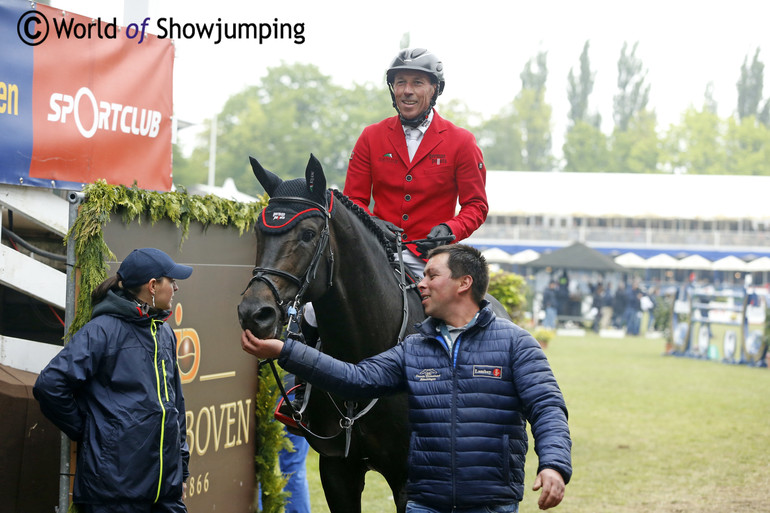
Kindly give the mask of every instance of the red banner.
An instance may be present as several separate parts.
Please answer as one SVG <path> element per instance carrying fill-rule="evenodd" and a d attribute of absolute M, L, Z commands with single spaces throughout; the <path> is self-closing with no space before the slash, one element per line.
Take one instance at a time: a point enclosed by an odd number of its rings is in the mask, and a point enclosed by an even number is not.
<path fill-rule="evenodd" d="M 31 84 L 31 91 L 21 86 L 18 97 L 31 96 L 31 112 L 21 112 L 18 121 L 31 121 L 32 154 L 19 148 L 2 148 L 17 155 L 27 155 L 26 159 L 16 159 L 14 167 L 23 167 L 28 161 L 28 180 L 24 176 L 24 169 L 0 169 L 0 175 L 12 172 L 12 178 L 6 182 L 58 187 L 67 187 L 63 183 L 88 183 L 102 178 L 112 184 L 132 185 L 136 181 L 139 188 L 168 191 L 172 184 L 172 92 L 173 46 L 170 40 L 143 33 L 141 38 L 110 20 L 96 20 L 38 4 L 35 11 L 28 11 L 20 15 L 18 20 L 4 20 L 4 25 L 12 25 L 20 40 L 16 46 L 18 55 L 32 47 L 32 65 L 23 62 L 9 73 L 17 76 L 32 72 L 31 80 L 16 80 L 20 84 Z M 21 38 L 25 35 L 38 37 L 31 43 Z"/>

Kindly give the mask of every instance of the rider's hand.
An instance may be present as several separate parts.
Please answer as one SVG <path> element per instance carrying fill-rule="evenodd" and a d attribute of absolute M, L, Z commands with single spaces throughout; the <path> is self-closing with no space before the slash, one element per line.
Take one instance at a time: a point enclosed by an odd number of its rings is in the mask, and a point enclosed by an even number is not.
<path fill-rule="evenodd" d="M 432 228 L 427 237 L 426 241 L 416 243 L 417 250 L 423 255 L 426 255 L 430 250 L 441 245 L 447 244 L 450 240 L 434 240 L 453 236 L 452 232 L 448 225 L 442 223 Z"/>
<path fill-rule="evenodd" d="M 272 358 L 276 358 L 279 356 L 284 344 L 283 341 L 276 339 L 260 339 L 255 336 L 248 329 L 242 332 L 241 339 L 242 348 L 246 352 L 262 359 Z"/>
<path fill-rule="evenodd" d="M 393 223 L 377 217 L 375 216 L 371 216 L 372 220 L 377 224 L 379 228 L 386 232 L 398 233 L 404 230 L 397 226 Z"/>

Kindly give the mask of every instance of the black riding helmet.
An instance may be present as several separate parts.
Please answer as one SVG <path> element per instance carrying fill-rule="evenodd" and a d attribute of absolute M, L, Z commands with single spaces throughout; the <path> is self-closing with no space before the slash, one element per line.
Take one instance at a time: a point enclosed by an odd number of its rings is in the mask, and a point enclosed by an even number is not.
<path fill-rule="evenodd" d="M 392 100 L 393 106 L 397 111 L 402 124 L 413 127 L 417 126 L 425 120 L 434 106 L 439 95 L 442 94 L 445 84 L 443 70 L 443 64 L 434 54 L 423 48 L 415 48 L 411 49 L 402 49 L 393 61 L 387 72 L 386 77 Z M 402 115 L 397 106 L 393 86 L 396 73 L 402 70 L 411 70 L 420 71 L 428 74 L 431 78 L 432 83 L 436 84 L 436 88 L 429 107 L 426 111 L 413 119 L 407 119 Z"/>

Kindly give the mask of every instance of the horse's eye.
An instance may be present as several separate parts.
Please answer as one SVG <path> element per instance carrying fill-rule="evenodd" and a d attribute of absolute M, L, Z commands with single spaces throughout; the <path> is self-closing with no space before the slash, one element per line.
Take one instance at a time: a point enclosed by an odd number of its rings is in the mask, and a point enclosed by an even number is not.
<path fill-rule="evenodd" d="M 313 230 L 307 229 L 302 232 L 301 236 L 301 240 L 306 243 L 312 241 L 315 236 L 315 232 Z"/>

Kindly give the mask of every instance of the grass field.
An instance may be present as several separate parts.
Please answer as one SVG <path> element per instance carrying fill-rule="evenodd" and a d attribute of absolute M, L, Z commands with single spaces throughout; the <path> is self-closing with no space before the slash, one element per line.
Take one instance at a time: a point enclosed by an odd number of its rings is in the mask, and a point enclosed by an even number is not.
<path fill-rule="evenodd" d="M 770 369 L 723 364 L 718 362 L 663 355 L 664 343 L 661 339 L 632 338 L 606 339 L 590 334 L 583 337 L 556 337 L 545 350 L 568 403 L 573 444 L 574 474 L 563 503 L 552 511 L 587 513 L 661 512 L 665 513 L 770 512 Z M 378 474 L 369 472 L 362 510 L 366 513 L 395 512 L 389 489 Z M 308 461 L 313 513 L 328 512 L 318 478 L 317 457 L 312 451 Z M 536 513 L 538 493 L 528 491 L 521 505 L 520 513 Z M 526 480 L 528 490 L 534 482 L 537 458 L 530 443 Z"/>

